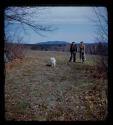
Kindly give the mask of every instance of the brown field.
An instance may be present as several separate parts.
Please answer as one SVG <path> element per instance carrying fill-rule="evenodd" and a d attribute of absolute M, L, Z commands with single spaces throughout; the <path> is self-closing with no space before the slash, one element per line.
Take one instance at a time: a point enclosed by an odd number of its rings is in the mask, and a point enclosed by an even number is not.
<path fill-rule="evenodd" d="M 38 121 L 75 121 L 80 120 L 78 121 L 85 120 L 104 120 L 107 115 L 107 98 L 106 93 L 107 83 L 107 79 L 101 79 L 94 78 L 92 74 L 94 73 L 95 69 L 95 60 L 99 58 L 99 57 L 92 55 L 86 55 L 87 61 L 83 64 L 79 62 L 79 58 L 77 56 L 77 63 L 72 63 L 74 62 L 68 63 L 70 53 L 66 52 L 39 51 L 35 51 L 27 50 L 26 57 L 22 60 L 17 60 L 7 64 L 6 66 L 5 89 L 5 120 L 29 121 L 33 120 Z M 52 55 L 57 59 L 57 64 L 55 68 L 47 66 L 49 59 Z"/>

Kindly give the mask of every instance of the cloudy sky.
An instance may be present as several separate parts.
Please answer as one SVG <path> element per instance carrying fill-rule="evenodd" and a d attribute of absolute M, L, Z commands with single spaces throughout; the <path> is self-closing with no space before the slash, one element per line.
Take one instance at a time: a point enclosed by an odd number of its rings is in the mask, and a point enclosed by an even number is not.
<path fill-rule="evenodd" d="M 37 34 L 30 29 L 25 32 L 20 28 L 18 28 L 18 31 L 15 32 L 18 32 L 21 36 L 25 36 L 24 37 L 23 41 L 26 43 L 35 43 L 49 41 L 54 41 L 54 40 L 71 42 L 73 41 L 78 42 L 82 41 L 91 43 L 92 42 L 96 42 L 95 39 L 95 38 L 97 34 L 96 30 L 97 28 L 97 24 L 99 24 L 99 22 L 96 14 L 95 13 L 93 8 L 91 7 L 43 7 L 43 9 L 39 11 L 35 12 L 38 14 L 34 15 L 34 16 L 33 20 L 39 22 L 39 24 L 47 25 L 51 25 L 57 30 L 55 30 L 51 32 L 39 32 L 46 36 L 41 36 Z M 10 27 L 10 33 L 14 34 L 15 30 L 15 28 L 16 26 L 20 27 L 19 26 L 17 23 L 15 26 Z M 99 9 L 102 11 L 100 12 L 104 12 L 105 7 L 99 7 Z M 42 8 L 41 6 L 40 9 Z M 31 10 L 32 12 L 32 9 Z M 16 29 L 17 30 L 17 27 Z"/>

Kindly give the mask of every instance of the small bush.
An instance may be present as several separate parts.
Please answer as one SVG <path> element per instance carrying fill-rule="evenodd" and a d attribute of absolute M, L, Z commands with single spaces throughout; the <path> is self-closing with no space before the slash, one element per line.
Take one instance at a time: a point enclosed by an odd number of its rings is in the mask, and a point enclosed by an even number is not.
<path fill-rule="evenodd" d="M 24 51 L 25 53 L 23 45 L 21 44 L 7 43 L 5 45 L 4 58 L 4 60 L 6 63 L 11 61 L 17 58 L 23 58 L 24 56 Z"/>
<path fill-rule="evenodd" d="M 98 60 L 95 67 L 97 67 L 94 69 L 96 69 L 94 73 L 93 74 L 94 77 L 97 78 L 107 79 L 108 68 L 107 57 L 103 57 L 103 56 L 99 59 L 101 60 Z"/>

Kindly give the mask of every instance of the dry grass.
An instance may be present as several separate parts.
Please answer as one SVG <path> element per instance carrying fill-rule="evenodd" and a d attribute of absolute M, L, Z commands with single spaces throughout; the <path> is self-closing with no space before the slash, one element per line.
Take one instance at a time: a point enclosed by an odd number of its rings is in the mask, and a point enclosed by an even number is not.
<path fill-rule="evenodd" d="M 29 50 L 26 55 L 24 59 L 8 65 L 11 65 L 13 67 L 6 68 L 5 89 L 5 114 L 6 120 L 16 120 L 20 121 L 21 120 L 27 121 L 34 120 L 43 121 L 50 120 L 48 121 L 55 120 L 61 121 L 63 120 L 68 121 L 73 120 L 104 120 L 106 116 L 107 106 L 107 99 L 105 91 L 102 87 L 100 91 L 96 91 L 97 95 L 93 92 L 96 84 L 102 84 L 103 86 L 103 81 L 100 79 L 95 79 L 90 76 L 94 69 L 95 61 L 93 56 L 88 55 L 86 63 L 82 64 L 77 59 L 77 63 L 68 63 L 69 53 L 59 52 L 52 52 L 48 51 L 44 52 L 38 51 L 31 51 Z M 57 61 L 57 66 L 54 68 L 47 66 L 48 61 L 51 56 L 55 57 Z M 92 102 L 92 108 L 91 105 L 91 98 L 95 99 Z M 104 80 L 104 86 L 108 83 Z M 103 98 L 103 102 L 100 106 L 100 102 Z M 98 110 L 101 106 L 103 110 Z M 100 100 L 97 101 L 98 96 Z M 98 103 L 94 104 L 95 100 L 96 102 Z M 92 95 L 92 98 L 89 96 Z M 87 96 L 89 99 L 88 101 Z M 98 111 L 99 113 L 95 112 Z"/>

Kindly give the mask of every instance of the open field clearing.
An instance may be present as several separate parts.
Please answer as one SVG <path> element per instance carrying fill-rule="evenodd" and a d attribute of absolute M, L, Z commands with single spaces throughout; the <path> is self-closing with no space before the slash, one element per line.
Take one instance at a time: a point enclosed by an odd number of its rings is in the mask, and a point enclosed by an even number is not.
<path fill-rule="evenodd" d="M 53 121 L 51 120 L 60 121 L 93 120 L 104 120 L 107 115 L 107 98 L 106 94 L 107 84 L 107 79 L 100 79 L 94 78 L 92 74 L 95 72 L 95 60 L 99 58 L 99 57 L 92 55 L 86 55 L 86 62 L 82 64 L 79 61 L 79 55 L 77 55 L 77 63 L 72 62 L 68 62 L 71 53 L 66 52 L 44 51 L 35 51 L 27 50 L 26 57 L 22 60 L 17 60 L 10 63 L 6 64 L 5 90 L 5 116 L 6 120 L 29 121 L 33 120 L 40 121 Z M 49 60 L 49 58 L 55 56 L 57 63 L 55 68 L 51 67 L 47 65 Z M 100 88 L 101 85 L 101 90 Z"/>

